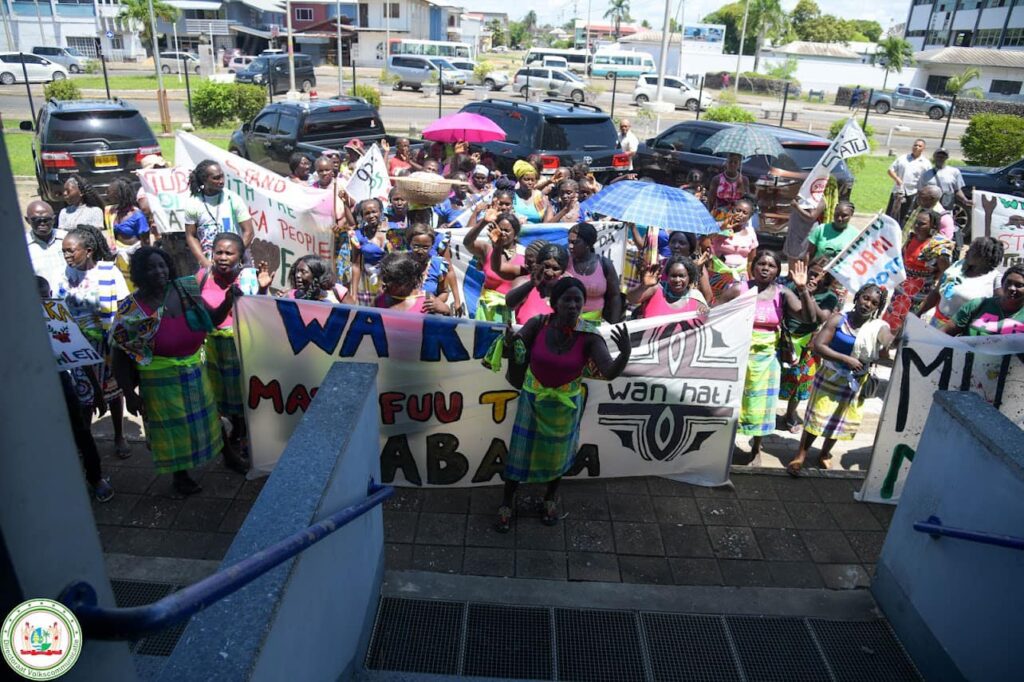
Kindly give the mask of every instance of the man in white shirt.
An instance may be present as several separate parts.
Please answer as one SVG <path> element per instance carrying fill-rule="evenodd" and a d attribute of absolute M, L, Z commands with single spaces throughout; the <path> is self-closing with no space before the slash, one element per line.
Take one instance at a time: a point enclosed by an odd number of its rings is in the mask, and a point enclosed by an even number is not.
<path fill-rule="evenodd" d="M 639 141 L 635 134 L 631 131 L 631 122 L 624 118 L 620 120 L 619 129 L 620 133 L 619 144 L 621 151 L 629 156 L 629 170 L 633 171 L 633 157 L 636 153 L 639 145 Z"/>
<path fill-rule="evenodd" d="M 888 174 L 894 183 L 886 213 L 902 225 L 907 215 L 914 204 L 920 178 L 923 172 L 932 167 L 929 159 L 923 155 L 926 144 L 922 138 L 914 141 L 911 153 L 896 158 L 888 169 Z"/>
<path fill-rule="evenodd" d="M 25 219 L 31 228 L 26 234 L 27 246 L 33 269 L 36 275 L 44 277 L 50 285 L 51 290 L 55 290 L 62 279 L 67 265 L 62 254 L 63 232 L 55 227 L 56 220 L 52 208 L 45 202 L 37 200 L 28 204 Z"/>
<path fill-rule="evenodd" d="M 918 183 L 918 190 L 929 185 L 937 186 L 941 192 L 941 205 L 948 210 L 952 210 L 957 200 L 967 208 L 973 205 L 971 200 L 966 197 L 962 191 L 965 185 L 961 174 L 958 168 L 946 165 L 949 156 L 947 149 L 941 148 L 935 151 L 932 159 L 933 167 L 922 173 Z"/>

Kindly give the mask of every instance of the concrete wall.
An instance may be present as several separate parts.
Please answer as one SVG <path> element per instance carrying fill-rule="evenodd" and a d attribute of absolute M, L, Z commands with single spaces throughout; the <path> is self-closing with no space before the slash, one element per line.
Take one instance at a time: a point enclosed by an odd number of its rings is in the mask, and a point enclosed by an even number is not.
<path fill-rule="evenodd" d="M 383 569 L 383 514 L 379 506 L 299 555 L 193 618 L 160 677 L 167 682 L 186 680 L 267 680 L 333 680 L 348 677 L 361 661 L 375 613 Z M 379 480 L 376 365 L 339 363 L 332 367 L 224 559 L 221 570 L 367 496 L 369 479 Z"/>
<path fill-rule="evenodd" d="M 1024 658 L 1017 634 L 1024 630 L 1024 583 L 1024 552 L 951 538 L 934 539 L 911 528 L 913 523 L 935 515 L 947 526 L 1024 537 L 1024 445 L 1020 429 L 976 394 L 968 392 L 938 392 L 935 396 L 912 469 L 889 529 L 872 586 L 874 596 L 927 679 L 1019 680 Z"/>

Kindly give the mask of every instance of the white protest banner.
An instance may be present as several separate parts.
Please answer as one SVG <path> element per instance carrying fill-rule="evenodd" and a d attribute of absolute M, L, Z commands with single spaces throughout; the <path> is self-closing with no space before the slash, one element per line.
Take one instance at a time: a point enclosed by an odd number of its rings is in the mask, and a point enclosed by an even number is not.
<path fill-rule="evenodd" d="M 242 359 L 242 380 L 254 473 L 270 472 L 328 369 L 337 361 L 377 363 L 382 479 L 400 485 L 467 486 L 499 483 L 515 414 L 517 393 L 500 374 L 482 367 L 481 360 L 502 326 L 456 318 L 256 296 L 237 300 L 235 312 L 236 336 Z M 579 448 L 571 477 L 673 475 L 696 484 L 717 485 L 727 480 L 753 322 L 754 295 L 747 295 L 711 310 L 707 324 L 691 329 L 684 315 L 628 322 L 634 352 L 624 374 L 612 382 L 589 380 Z M 607 341 L 612 326 L 601 328 Z"/>
<path fill-rule="evenodd" d="M 850 292 L 857 292 L 863 285 L 874 284 L 884 287 L 892 291 L 895 285 L 907 278 L 902 256 L 902 235 L 900 225 L 887 215 L 879 215 L 859 233 L 857 237 L 832 261 L 828 271 Z"/>
<path fill-rule="evenodd" d="M 63 302 L 56 299 L 45 299 L 42 303 L 43 316 L 46 323 L 52 349 L 59 369 L 64 370 L 101 363 L 105 360 L 91 345 Z"/>
<path fill-rule="evenodd" d="M 1024 429 L 1024 363 L 1018 355 L 1024 351 L 1024 334 L 965 337 L 951 337 L 932 327 L 913 315 L 908 315 L 904 329 L 905 341 L 896 357 L 876 435 L 869 469 L 857 499 L 864 501 L 897 504 L 931 407 L 933 393 L 938 390 L 967 390 L 978 393 L 1016 424 Z M 950 472 L 952 482 L 956 472 Z"/>
<path fill-rule="evenodd" d="M 146 196 L 153 219 L 160 234 L 184 231 L 184 219 L 185 203 L 189 196 L 189 169 L 181 167 L 163 168 L 143 169 L 136 172 Z"/>
<path fill-rule="evenodd" d="M 391 190 L 391 184 L 384 159 L 379 146 L 375 144 L 362 156 L 354 168 L 351 179 L 345 189 L 349 196 L 357 202 L 370 198 L 386 199 Z"/>
<path fill-rule="evenodd" d="M 239 195 L 252 215 L 255 237 L 249 248 L 253 262 L 266 261 L 276 273 L 274 288 L 287 288 L 286 280 L 288 272 L 298 258 L 307 255 L 316 255 L 328 259 L 333 257 L 333 199 L 330 191 L 289 181 L 280 175 L 187 133 L 179 132 L 176 139 L 176 164 L 190 171 L 200 160 L 209 159 L 216 161 L 225 173 L 225 187 Z M 187 196 L 187 182 L 183 190 Z"/>
<path fill-rule="evenodd" d="M 855 119 L 850 117 L 830 146 L 814 166 L 798 192 L 798 198 L 802 206 L 809 210 L 817 206 L 821 200 L 830 174 L 842 160 L 867 153 L 871 150 L 866 137 Z"/>
<path fill-rule="evenodd" d="M 972 196 L 974 204 L 972 212 L 972 227 L 974 235 L 994 237 L 1004 244 L 1005 249 L 1002 266 L 1007 266 L 1020 262 L 1024 257 L 1024 198 L 1008 195 L 975 190 Z"/>

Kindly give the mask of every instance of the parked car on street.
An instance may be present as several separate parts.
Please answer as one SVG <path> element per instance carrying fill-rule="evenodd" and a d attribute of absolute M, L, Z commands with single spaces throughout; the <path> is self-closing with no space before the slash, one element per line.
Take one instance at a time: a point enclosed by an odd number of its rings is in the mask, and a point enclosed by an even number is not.
<path fill-rule="evenodd" d="M 691 111 L 697 111 L 698 105 L 702 111 L 713 105 L 713 99 L 707 94 L 701 94 L 699 90 L 679 78 L 665 77 L 662 89 L 662 100 L 671 103 L 677 108 L 684 108 Z M 657 99 L 658 78 L 656 74 L 639 76 L 632 97 L 637 106 Z"/>
<path fill-rule="evenodd" d="M 548 101 L 537 103 L 523 103 L 509 100 L 487 99 L 466 104 L 460 111 L 479 114 L 496 123 L 506 134 L 506 140 L 473 145 L 494 154 L 497 170 L 510 176 L 514 162 L 535 153 L 540 155 L 544 174 L 550 174 L 560 167 L 569 167 L 577 163 L 586 163 L 601 182 L 629 168 L 629 157 L 619 150 L 616 128 L 609 114 L 592 105 L 561 101 Z"/>
<path fill-rule="evenodd" d="M 979 190 L 1015 196 L 1024 198 L 1024 158 L 1003 167 L 991 167 L 969 166 L 958 167 L 965 184 L 964 193 L 968 198 L 972 198 L 974 190 Z M 957 202 L 953 209 L 954 219 L 957 225 L 964 230 L 965 240 L 971 233 L 971 210 Z"/>
<path fill-rule="evenodd" d="M 48 82 L 65 79 L 69 75 L 65 68 L 47 58 L 32 54 L 13 52 L 0 52 L 0 85 L 11 85 L 17 83 L 24 83 L 26 73 L 29 83 Z"/>
<path fill-rule="evenodd" d="M 519 69 L 516 73 L 512 88 L 525 98 L 528 90 L 540 89 L 550 96 L 570 99 L 579 103 L 585 101 L 587 83 L 567 69 L 560 69 L 532 66 Z"/>
<path fill-rule="evenodd" d="M 757 199 L 760 216 L 758 234 L 765 242 L 781 243 L 785 236 L 792 202 L 808 173 L 831 144 L 830 140 L 819 136 L 774 126 L 752 124 L 775 136 L 786 151 L 786 155 L 776 158 L 760 155 L 744 158 L 742 171 Z M 706 121 L 687 121 L 675 125 L 655 137 L 642 142 L 633 160 L 634 171 L 642 178 L 650 178 L 660 183 L 680 186 L 691 169 L 705 171 L 707 179 L 721 171 L 726 154 L 714 154 L 704 144 L 713 134 L 735 124 Z M 855 180 L 843 162 L 833 171 L 839 183 L 841 198 L 848 198 Z"/>
<path fill-rule="evenodd" d="M 235 73 L 248 67 L 256 58 L 255 56 L 237 55 L 231 58 L 227 65 L 228 73 Z"/>
<path fill-rule="evenodd" d="M 510 80 L 508 73 L 504 71 L 488 71 L 481 80 L 475 75 L 475 71 L 478 65 L 477 62 L 455 58 L 448 58 L 449 62 L 458 69 L 466 74 L 467 78 L 467 83 L 482 85 L 492 91 L 500 91 L 509 84 Z"/>
<path fill-rule="evenodd" d="M 951 106 L 950 102 L 933 96 L 923 89 L 905 86 L 899 86 L 892 92 L 876 92 L 872 95 L 869 105 L 876 113 L 885 114 L 894 109 L 920 112 L 927 114 L 930 119 L 940 119 L 948 115 Z"/>
<path fill-rule="evenodd" d="M 136 181 L 134 172 L 141 167 L 141 161 L 146 155 L 161 154 L 161 149 L 147 121 L 136 108 L 121 100 L 100 100 L 50 101 L 42 104 L 38 112 L 32 146 L 39 196 L 55 206 L 62 206 L 64 182 L 72 175 L 81 175 L 102 194 L 110 183 L 118 177 Z M 33 131 L 32 121 L 21 121 L 20 129 Z"/>
<path fill-rule="evenodd" d="M 305 101 L 281 100 L 267 106 L 249 122 L 244 123 L 230 138 L 228 150 L 282 175 L 289 174 L 288 160 L 295 151 L 307 153 L 311 160 L 317 158 L 325 148 L 341 149 L 347 141 L 356 137 L 368 145 L 386 137 L 385 129 L 377 110 L 364 99 L 355 96 Z"/>
<path fill-rule="evenodd" d="M 222 66 L 227 68 L 234 57 L 243 55 L 243 51 L 239 48 L 230 48 L 222 51 L 221 58 Z"/>
<path fill-rule="evenodd" d="M 288 56 L 283 54 L 272 54 L 258 56 L 248 66 L 235 71 L 235 82 L 254 84 L 270 88 L 274 95 L 288 92 L 290 88 L 290 73 Z M 296 88 L 304 92 L 308 92 L 316 86 L 316 77 L 310 55 L 295 53 L 294 58 L 295 82 Z"/>
<path fill-rule="evenodd" d="M 196 55 L 186 52 L 181 52 L 169 51 L 160 53 L 161 67 L 161 71 L 166 74 L 173 73 L 183 73 L 186 68 L 191 72 L 196 74 L 200 73 L 200 60 Z"/>
<path fill-rule="evenodd" d="M 456 69 L 445 61 L 444 66 L 434 62 L 437 58 L 416 55 L 397 55 L 393 54 L 388 57 L 387 66 L 387 73 L 398 79 L 394 87 L 399 90 L 406 87 L 419 92 L 425 84 L 439 82 L 444 89 L 456 95 L 460 93 L 466 85 L 466 75 L 461 71 Z"/>
<path fill-rule="evenodd" d="M 69 72 L 73 74 L 80 73 L 86 70 L 89 59 L 83 54 L 75 48 L 40 46 L 32 47 L 32 53 L 45 58 L 64 67 Z"/>

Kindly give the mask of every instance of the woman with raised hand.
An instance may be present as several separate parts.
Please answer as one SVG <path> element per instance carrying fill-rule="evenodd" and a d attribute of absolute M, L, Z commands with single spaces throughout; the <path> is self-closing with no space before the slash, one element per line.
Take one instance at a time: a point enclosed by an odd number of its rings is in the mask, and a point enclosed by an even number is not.
<path fill-rule="evenodd" d="M 130 413 L 143 415 L 147 437 L 157 473 L 172 473 L 174 490 L 183 496 L 198 493 L 202 488 L 187 472 L 221 453 L 227 458 L 214 392 L 208 377 L 203 346 L 208 334 L 226 319 L 236 296 L 241 295 L 236 284 L 227 289 L 220 305 L 215 308 L 206 305 L 194 276 L 177 278 L 170 256 L 158 248 L 142 247 L 131 258 L 132 278 L 139 288 L 120 304 L 109 336 L 114 348 L 114 367 Z"/>
<path fill-rule="evenodd" d="M 221 416 L 229 420 L 231 427 L 230 435 L 225 434 L 225 464 L 230 468 L 244 474 L 249 465 L 244 453 L 246 426 L 244 418 L 241 367 L 241 362 L 236 345 L 232 313 L 230 308 L 223 321 L 207 335 L 205 346 L 208 374 Z M 266 294 L 270 281 L 261 282 L 256 269 L 244 266 L 245 247 L 240 236 L 233 233 L 223 233 L 213 238 L 212 265 L 199 271 L 196 276 L 203 301 L 209 309 L 218 309 L 233 286 L 246 295 Z M 267 265 L 264 261 L 260 266 L 261 271 L 266 272 Z"/>
<path fill-rule="evenodd" d="M 611 336 L 620 353 L 613 361 L 604 338 L 596 332 L 596 328 L 581 318 L 586 292 L 585 284 L 568 276 L 558 281 L 551 290 L 550 303 L 553 314 L 533 316 L 518 332 L 506 331 L 506 351 L 519 362 L 528 364 L 519 398 L 504 473 L 505 486 L 502 504 L 498 511 L 496 530 L 503 533 L 510 530 L 515 494 L 520 482 L 547 482 L 542 522 L 547 525 L 557 525 L 559 514 L 555 497 L 561 477 L 570 469 L 576 454 L 584 402 L 582 383 L 584 368 L 592 362 L 603 379 L 611 380 L 619 376 L 627 365 L 631 351 L 628 332 L 623 324 L 615 328 Z"/>
<path fill-rule="evenodd" d="M 553 286 L 564 276 L 568 266 L 569 253 L 562 245 L 548 243 L 539 250 L 534 265 L 530 269 L 531 274 L 529 280 L 509 291 L 506 297 L 508 307 L 514 311 L 517 324 L 524 324 L 533 317 L 552 313 L 553 311 L 548 302 Z"/>
<path fill-rule="evenodd" d="M 344 286 L 338 283 L 336 272 L 329 261 L 319 256 L 308 255 L 300 258 L 293 264 L 288 275 L 288 281 L 291 287 L 283 296 L 301 300 L 320 301 L 337 304 L 345 302 L 349 292 Z M 264 285 L 273 279 L 273 274 L 263 275 L 265 268 L 261 267 L 260 278 L 260 287 L 264 292 L 266 288 Z"/>
<path fill-rule="evenodd" d="M 517 241 L 521 226 L 517 217 L 511 213 L 498 213 L 495 208 L 490 208 L 470 227 L 463 240 L 464 247 L 481 262 L 484 276 L 483 287 L 477 303 L 475 320 L 504 322 L 510 320 L 510 312 L 507 306 L 505 296 L 511 290 L 514 280 L 523 274 L 525 260 L 522 254 L 517 253 Z M 488 240 L 478 238 L 483 230 L 487 231 Z M 499 202 L 497 194 L 494 202 Z"/>
<path fill-rule="evenodd" d="M 731 286 L 718 298 L 722 304 L 750 290 L 756 290 L 757 295 L 752 334 L 739 416 L 738 433 L 751 437 L 751 457 L 759 455 L 763 436 L 775 431 L 776 416 L 775 412 L 779 395 L 781 366 L 778 357 L 781 328 L 787 314 L 807 322 L 811 322 L 814 306 L 807 285 L 807 272 L 803 262 L 795 262 L 790 273 L 796 292 L 786 288 L 777 282 L 781 266 L 781 258 L 777 253 L 763 247 L 755 253 L 750 279 Z"/>
<path fill-rule="evenodd" d="M 456 314 L 462 307 L 460 292 L 454 271 L 447 260 L 435 251 L 437 239 L 434 231 L 429 225 L 418 223 L 409 227 L 406 233 L 408 251 L 418 264 L 423 290 L 426 295 L 424 306 L 424 312 L 436 314 L 449 315 Z"/>
<path fill-rule="evenodd" d="M 570 258 L 567 274 L 583 282 L 586 288 L 586 298 L 582 315 L 588 321 L 598 324 L 603 320 L 612 323 L 621 322 L 623 313 L 623 304 L 618 274 L 610 260 L 596 252 L 597 234 L 596 228 L 588 222 L 575 224 L 570 230 L 568 235 Z"/>
<path fill-rule="evenodd" d="M 130 289 L 134 288 L 130 278 L 129 263 L 131 254 L 140 247 L 150 243 L 149 224 L 137 201 L 138 190 L 125 179 L 117 178 L 107 187 L 106 198 L 109 205 L 104 210 L 104 222 L 107 230 L 108 241 L 115 256 L 115 263 L 125 279 Z"/>
<path fill-rule="evenodd" d="M 351 246 L 351 286 L 348 292 L 349 303 L 372 307 L 380 290 L 379 269 L 381 261 L 389 249 L 387 224 L 383 220 L 383 204 L 379 199 L 370 198 L 359 202 L 355 212 L 358 224 L 352 233 Z"/>
<path fill-rule="evenodd" d="M 867 384 L 871 366 L 893 341 L 893 336 L 887 324 L 877 316 L 885 306 L 887 291 L 874 284 L 867 284 L 854 295 L 854 309 L 847 313 L 834 312 L 814 340 L 815 351 L 821 359 L 821 365 L 817 370 L 805 417 L 804 429 L 797 455 L 787 466 L 787 472 L 794 476 L 799 475 L 814 440 L 819 436 L 825 439 L 819 455 L 819 466 L 827 469 L 832 449 L 836 441 L 853 439 L 862 421 L 864 389 Z"/>
<path fill-rule="evenodd" d="M 698 287 L 700 276 L 699 268 L 691 259 L 684 256 L 672 256 L 665 261 L 663 268 L 656 264 L 646 271 L 641 287 L 631 290 L 628 301 L 637 306 L 634 318 L 650 318 L 685 313 L 695 313 L 695 317 L 688 322 L 692 326 L 703 325 L 707 320 L 708 304 Z"/>
<path fill-rule="evenodd" d="M 185 202 L 184 219 L 186 242 L 201 267 L 209 267 L 211 263 L 212 243 L 215 236 L 226 232 L 240 234 L 247 249 L 254 239 L 254 229 L 251 215 L 243 200 L 234 192 L 225 188 L 226 176 L 220 164 L 208 159 L 199 162 L 189 177 L 190 198 Z"/>

